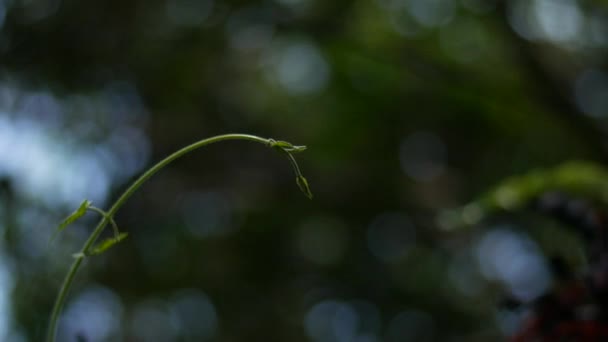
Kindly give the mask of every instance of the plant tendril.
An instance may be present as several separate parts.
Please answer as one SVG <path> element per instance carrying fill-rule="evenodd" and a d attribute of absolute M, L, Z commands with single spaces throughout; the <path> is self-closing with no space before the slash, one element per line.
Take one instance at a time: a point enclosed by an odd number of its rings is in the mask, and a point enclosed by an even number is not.
<path fill-rule="evenodd" d="M 76 212 L 60 225 L 59 231 L 82 215 L 87 209 L 101 214 L 102 218 L 88 238 L 79 252 L 74 254 L 74 260 L 63 282 L 56 299 L 50 319 L 46 338 L 46 342 L 54 342 L 55 338 L 58 320 L 75 277 L 85 257 L 103 252 L 115 244 L 127 237 L 127 233 L 120 233 L 113 217 L 124 204 L 147 180 L 174 160 L 197 149 L 213 143 L 230 140 L 243 140 L 257 142 L 286 153 L 296 175 L 296 183 L 300 189 L 308 198 L 312 198 L 312 194 L 306 180 L 301 173 L 298 164 L 291 154 L 304 151 L 307 147 L 293 145 L 289 142 L 271 139 L 267 139 L 252 135 L 242 134 L 225 134 L 204 139 L 180 149 L 151 167 L 132 183 L 107 211 L 91 206 L 89 201 L 84 201 Z M 93 246 L 105 228 L 109 224 L 114 228 L 114 238 L 104 240 L 93 248 Z"/>

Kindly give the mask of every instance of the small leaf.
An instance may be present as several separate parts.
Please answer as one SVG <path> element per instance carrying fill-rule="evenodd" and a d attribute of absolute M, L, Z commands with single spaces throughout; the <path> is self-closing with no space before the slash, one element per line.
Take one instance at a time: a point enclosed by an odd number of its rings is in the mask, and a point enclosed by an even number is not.
<path fill-rule="evenodd" d="M 76 211 L 75 211 L 63 220 L 58 226 L 55 232 L 54 232 L 49 240 L 50 244 L 56 237 L 56 236 L 68 226 L 81 217 L 86 214 L 87 210 L 88 210 L 92 203 L 88 200 L 84 200 Z"/>
<path fill-rule="evenodd" d="M 63 230 L 72 223 L 81 217 L 86 214 L 87 210 L 91 205 L 92 203 L 88 200 L 84 200 L 76 211 L 75 211 L 63 220 L 59 225 L 57 229 L 59 232 Z"/>
<path fill-rule="evenodd" d="M 102 253 L 116 244 L 120 242 L 125 239 L 128 235 L 128 233 L 120 233 L 119 235 L 114 238 L 108 238 L 104 240 L 94 247 L 92 251 L 91 250 L 90 255 L 97 255 Z"/>
<path fill-rule="evenodd" d="M 300 146 L 294 145 L 286 141 L 276 140 L 272 140 L 271 138 L 270 142 L 270 146 L 290 153 L 297 153 L 305 151 L 307 147 L 305 146 Z"/>
<path fill-rule="evenodd" d="M 284 148 L 290 148 L 294 146 L 290 143 L 286 141 L 279 140 L 269 139 L 270 145 L 271 147 Z"/>
<path fill-rule="evenodd" d="M 87 256 L 83 253 L 81 252 L 76 253 L 72 254 L 72 257 L 76 259 L 83 258 Z"/>
<path fill-rule="evenodd" d="M 291 145 L 293 146 L 289 148 L 285 148 L 284 150 L 291 153 L 299 153 L 304 151 L 308 148 L 306 146 L 302 145 Z"/>
<path fill-rule="evenodd" d="M 313 195 L 311 191 L 308 183 L 305 177 L 299 174 L 296 178 L 296 182 L 301 191 L 310 199 L 312 199 Z"/>

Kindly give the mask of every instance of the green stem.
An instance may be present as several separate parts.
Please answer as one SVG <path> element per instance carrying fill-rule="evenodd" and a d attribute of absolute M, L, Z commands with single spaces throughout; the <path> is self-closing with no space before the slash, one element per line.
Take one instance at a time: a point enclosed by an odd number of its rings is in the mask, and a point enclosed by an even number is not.
<path fill-rule="evenodd" d="M 118 237 L 120 233 L 117 225 L 113 218 L 109 216 L 106 212 L 100 209 L 93 206 L 89 206 L 88 210 L 95 212 L 99 214 L 103 217 L 107 216 L 107 220 L 108 220 L 113 229 L 114 237 Z"/>
<path fill-rule="evenodd" d="M 55 338 L 58 320 L 75 277 L 81 265 L 83 260 L 110 220 L 131 196 L 151 177 L 174 160 L 184 155 L 197 149 L 213 143 L 229 140 L 244 140 L 256 142 L 272 147 L 275 141 L 271 139 L 265 139 L 257 136 L 244 134 L 226 134 L 204 139 L 181 149 L 162 160 L 142 174 L 116 201 L 105 215 L 103 215 L 101 220 L 91 234 L 84 244 L 79 254 L 75 259 L 64 280 L 57 297 L 54 305 L 49 324 L 46 341 L 49 342 L 54 342 Z"/>

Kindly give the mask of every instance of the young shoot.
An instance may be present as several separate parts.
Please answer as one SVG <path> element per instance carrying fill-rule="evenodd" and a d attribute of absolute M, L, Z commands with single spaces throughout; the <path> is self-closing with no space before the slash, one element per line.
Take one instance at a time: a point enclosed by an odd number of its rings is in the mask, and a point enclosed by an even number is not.
<path fill-rule="evenodd" d="M 74 260 L 64 280 L 57 296 L 51 315 L 47 332 L 47 342 L 54 342 L 55 338 L 58 320 L 75 277 L 84 259 L 91 256 L 100 254 L 127 238 L 127 233 L 121 233 L 114 219 L 115 215 L 133 193 L 137 191 L 147 180 L 170 163 L 184 155 L 207 145 L 218 142 L 230 140 L 243 140 L 257 142 L 277 150 L 285 155 L 292 165 L 296 178 L 296 183 L 300 189 L 308 198 L 312 199 L 312 193 L 306 179 L 302 174 L 298 165 L 292 154 L 301 152 L 305 150 L 306 146 L 297 146 L 285 141 L 261 138 L 257 136 L 244 134 L 225 134 L 201 140 L 175 152 L 151 167 L 132 183 L 107 211 L 94 207 L 90 201 L 84 200 L 78 209 L 61 222 L 53 236 L 64 230 L 71 224 L 83 216 L 88 211 L 92 211 L 101 215 L 101 220 L 85 242 L 80 251 L 74 254 Z M 112 225 L 114 236 L 97 243 L 98 239 L 108 224 Z"/>

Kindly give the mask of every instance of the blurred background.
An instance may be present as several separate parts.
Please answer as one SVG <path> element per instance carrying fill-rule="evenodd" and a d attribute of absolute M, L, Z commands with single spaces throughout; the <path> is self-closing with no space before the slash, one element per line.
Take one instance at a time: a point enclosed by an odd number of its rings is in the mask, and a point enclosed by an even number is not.
<path fill-rule="evenodd" d="M 520 329 L 526 312 L 506 309 L 500 303 L 505 296 L 529 304 L 553 286 L 547 253 L 559 251 L 580 257 L 582 243 L 561 229 L 528 220 L 499 220 L 468 230 L 446 233 L 436 221 L 438 212 L 465 204 L 509 176 L 579 158 L 600 163 L 608 160 L 605 138 L 608 111 L 608 6 L 605 1 L 561 0 L 165 0 L 130 1 L 0 0 L 0 341 L 41 341 L 54 299 L 72 259 L 99 218 L 90 213 L 48 244 L 56 225 L 85 198 L 106 209 L 136 175 L 171 152 L 204 137 L 230 132 L 249 133 L 309 146 L 297 157 L 316 197 L 311 202 L 299 192 L 286 158 L 258 144 L 234 141 L 210 146 L 174 163 L 150 180 L 117 215 L 116 222 L 130 237 L 103 255 L 88 259 L 77 278 L 60 323 L 59 341 L 317 341 L 325 342 L 482 341 L 507 339 Z"/>

